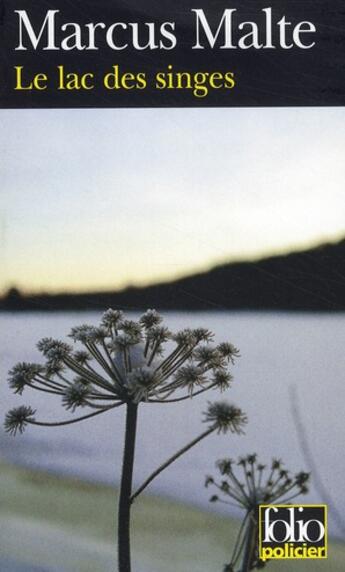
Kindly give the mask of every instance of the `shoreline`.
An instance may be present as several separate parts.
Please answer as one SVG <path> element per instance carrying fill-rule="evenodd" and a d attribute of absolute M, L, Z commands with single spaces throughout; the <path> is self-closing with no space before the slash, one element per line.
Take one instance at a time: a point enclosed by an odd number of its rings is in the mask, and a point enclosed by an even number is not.
<path fill-rule="evenodd" d="M 116 568 L 115 528 L 117 490 L 109 485 L 99 485 L 82 481 L 75 478 L 55 476 L 49 473 L 26 469 L 0 462 L 0 543 L 1 547 L 0 566 L 10 572 L 81 572 L 113 572 Z M 231 519 L 193 507 L 159 497 L 147 495 L 139 500 L 133 511 L 133 569 L 137 572 L 206 572 L 213 570 L 221 572 L 224 563 L 229 559 L 238 523 Z M 345 560 L 345 544 L 331 542 L 327 569 L 331 572 L 342 572 Z M 300 572 L 324 570 L 324 561 L 302 561 L 298 562 Z M 295 569 L 293 561 L 270 563 L 270 569 L 291 572 Z M 1 564 L 5 560 L 11 567 L 4 568 Z"/>

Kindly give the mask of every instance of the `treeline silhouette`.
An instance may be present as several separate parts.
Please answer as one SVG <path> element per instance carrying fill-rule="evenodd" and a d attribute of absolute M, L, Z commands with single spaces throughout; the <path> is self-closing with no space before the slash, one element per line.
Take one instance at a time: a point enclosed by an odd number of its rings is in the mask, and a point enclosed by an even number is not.
<path fill-rule="evenodd" d="M 129 287 L 120 291 L 49 295 L 45 294 L 24 296 L 13 287 L 0 301 L 0 311 L 71 311 L 101 309 L 108 307 L 116 307 L 126 309 L 143 309 L 149 307 L 168 310 L 257 310 L 316 311 L 345 311 L 345 239 L 336 244 L 327 244 L 308 250 L 266 258 L 253 262 L 238 262 L 217 266 L 208 271 L 173 281 L 145 287 Z"/>

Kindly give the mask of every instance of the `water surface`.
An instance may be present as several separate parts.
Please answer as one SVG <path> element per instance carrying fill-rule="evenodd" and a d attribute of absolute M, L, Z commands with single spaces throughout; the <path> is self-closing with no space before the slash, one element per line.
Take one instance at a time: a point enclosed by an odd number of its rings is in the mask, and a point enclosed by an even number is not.
<path fill-rule="evenodd" d="M 207 327 L 215 332 L 217 341 L 229 340 L 241 349 L 241 357 L 233 369 L 234 385 L 222 397 L 234 402 L 248 412 L 249 424 L 245 436 L 211 436 L 182 458 L 152 484 L 150 491 L 209 508 L 209 492 L 203 488 L 204 474 L 214 474 L 214 463 L 218 458 L 257 452 L 264 463 L 274 457 L 283 458 L 287 467 L 295 472 L 309 467 L 301 448 L 288 390 L 295 389 L 306 435 L 321 480 L 341 514 L 345 514 L 344 467 L 343 447 L 345 440 L 344 405 L 345 399 L 344 366 L 344 315 L 309 314 L 208 312 L 191 314 L 172 312 L 166 315 L 166 323 L 173 331 L 185 327 Z M 121 408 L 80 424 L 63 428 L 48 428 L 30 427 L 25 434 L 14 439 L 0 430 L 0 454 L 6 460 L 102 482 L 118 483 L 120 477 L 124 412 Z M 0 319 L 1 343 L 0 353 L 1 397 L 1 422 L 7 409 L 25 403 L 37 408 L 37 418 L 53 421 L 67 417 L 57 398 L 28 391 L 21 397 L 12 395 L 6 384 L 7 371 L 18 361 L 40 361 L 40 355 L 35 346 L 36 342 L 45 335 L 64 339 L 72 326 L 83 323 L 96 324 L 100 315 L 93 313 L 32 314 L 1 314 Z M 138 484 L 162 461 L 203 430 L 202 415 L 208 401 L 220 399 L 220 393 L 213 391 L 203 396 L 180 404 L 162 405 L 143 404 L 140 414 L 135 479 Z M 306 500 L 317 503 L 323 501 L 318 487 L 313 486 Z M 332 530 L 340 532 L 336 527 L 331 511 Z M 215 510 L 221 510 L 219 505 L 212 506 Z"/>

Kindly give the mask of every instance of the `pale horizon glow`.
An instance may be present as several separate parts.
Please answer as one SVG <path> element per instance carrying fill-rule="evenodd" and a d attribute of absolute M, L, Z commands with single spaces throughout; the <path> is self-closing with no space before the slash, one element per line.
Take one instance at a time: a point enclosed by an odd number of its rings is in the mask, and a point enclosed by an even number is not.
<path fill-rule="evenodd" d="M 115 289 L 131 284 L 146 284 L 178 277 L 228 260 L 257 257 L 311 246 L 322 242 L 340 240 L 345 234 L 344 153 L 345 147 L 344 108 L 300 108 L 296 109 L 236 109 L 70 110 L 1 110 L 0 150 L 2 158 L 0 237 L 2 277 L 1 290 L 14 286 L 24 291 L 85 291 Z"/>

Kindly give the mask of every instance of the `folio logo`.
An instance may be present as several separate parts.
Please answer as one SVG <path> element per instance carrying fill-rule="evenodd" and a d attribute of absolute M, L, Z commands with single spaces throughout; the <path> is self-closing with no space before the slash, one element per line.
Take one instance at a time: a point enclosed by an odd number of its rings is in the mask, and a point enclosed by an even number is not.
<path fill-rule="evenodd" d="M 327 505 L 260 505 L 259 510 L 259 555 L 261 560 L 265 561 L 269 559 L 304 559 L 308 558 L 321 559 L 327 558 Z"/>

